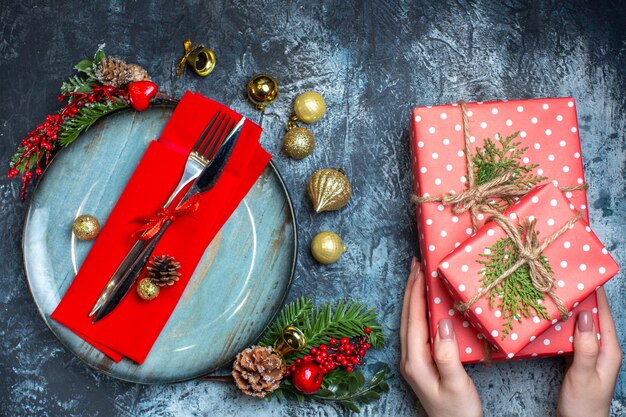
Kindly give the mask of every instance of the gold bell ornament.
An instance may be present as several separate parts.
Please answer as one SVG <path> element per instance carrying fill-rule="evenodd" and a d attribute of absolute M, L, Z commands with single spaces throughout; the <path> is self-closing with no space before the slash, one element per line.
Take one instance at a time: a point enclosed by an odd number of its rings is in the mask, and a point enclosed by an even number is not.
<path fill-rule="evenodd" d="M 247 92 L 249 100 L 254 103 L 257 109 L 264 112 L 266 106 L 272 103 L 277 97 L 279 93 L 279 88 L 277 80 L 269 74 L 258 74 L 251 78 L 247 85 Z"/>
<path fill-rule="evenodd" d="M 316 235 L 311 242 L 311 252 L 314 258 L 319 262 L 325 264 L 335 263 L 347 249 L 342 240 L 336 233 L 329 231 L 323 231 Z"/>
<path fill-rule="evenodd" d="M 302 351 L 306 346 L 306 339 L 304 333 L 296 327 L 292 326 L 286 326 L 283 330 L 281 336 L 274 342 L 273 350 L 281 356 L 283 357 L 291 353 Z"/>
<path fill-rule="evenodd" d="M 352 187 L 347 177 L 341 169 L 320 169 L 311 175 L 308 182 L 307 191 L 308 196 L 311 201 L 316 212 L 329 211 L 337 210 L 345 206 L 348 202 L 352 193 Z"/>
<path fill-rule="evenodd" d="M 181 76 L 183 74 L 186 63 L 191 66 L 198 75 L 202 76 L 206 76 L 212 72 L 215 66 L 215 62 L 216 60 L 214 52 L 210 49 L 201 44 L 193 45 L 189 39 L 184 41 L 184 47 L 185 51 L 183 56 L 179 61 L 177 65 L 177 76 Z"/>
<path fill-rule="evenodd" d="M 93 240 L 98 234 L 100 230 L 100 225 L 97 219 L 93 216 L 88 214 L 78 216 L 73 223 L 72 230 L 75 236 L 80 240 Z"/>

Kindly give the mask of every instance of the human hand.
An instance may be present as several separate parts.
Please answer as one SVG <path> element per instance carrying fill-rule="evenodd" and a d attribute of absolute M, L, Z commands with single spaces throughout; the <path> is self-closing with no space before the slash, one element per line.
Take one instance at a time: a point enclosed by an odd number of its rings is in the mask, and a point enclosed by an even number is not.
<path fill-rule="evenodd" d="M 482 404 L 475 386 L 465 371 L 459 357 L 458 346 L 451 319 L 444 319 L 439 322 L 437 334 L 434 341 L 434 359 L 430 350 L 424 276 L 418 262 L 413 258 L 404 298 L 400 329 L 401 345 L 401 356 L 400 369 L 403 376 L 410 385 L 429 416 L 445 417 L 482 416 Z"/>
<path fill-rule="evenodd" d="M 602 346 L 599 347 L 592 313 L 588 311 L 581 311 L 578 316 L 576 329 L 574 335 L 574 352 L 572 364 L 567 371 L 560 391 L 557 409 L 557 416 L 562 417 L 571 417 L 582 416 L 586 417 L 603 416 L 608 416 L 611 402 L 623 355 L 616 334 L 615 327 L 604 290 L 600 288 L 597 292 L 599 321 L 601 329 Z"/>

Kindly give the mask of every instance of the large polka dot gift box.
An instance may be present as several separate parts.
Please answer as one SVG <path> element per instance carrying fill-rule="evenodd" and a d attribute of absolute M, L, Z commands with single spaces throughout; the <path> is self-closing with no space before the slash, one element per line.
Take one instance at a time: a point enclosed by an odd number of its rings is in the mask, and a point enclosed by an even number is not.
<path fill-rule="evenodd" d="M 549 184 L 535 189 L 504 211 L 503 223 L 505 227 L 512 226 L 514 231 L 521 230 L 520 225 L 527 225 L 534 221 L 536 241 L 534 247 L 540 247 L 543 242 L 549 239 L 547 247 L 537 254 L 543 257 L 536 261 L 547 268 L 547 286 L 532 283 L 528 266 L 521 257 L 521 252 L 507 233 L 495 222 L 488 222 L 472 237 L 466 240 L 439 264 L 439 276 L 468 321 L 493 345 L 508 356 L 514 355 L 563 318 L 567 319 L 569 311 L 618 272 L 619 267 L 582 217 L 577 217 L 578 211 L 556 186 Z M 499 279 L 510 268 L 511 274 L 503 278 L 489 291 L 487 285 Z M 521 234 L 526 243 L 530 243 L 530 236 Z M 561 312 L 556 303 L 561 303 Z"/>
<path fill-rule="evenodd" d="M 465 127 L 469 133 L 470 153 L 474 154 L 477 147 L 484 146 L 484 138 L 506 137 L 516 132 L 522 148 L 527 148 L 522 157 L 523 164 L 537 164 L 532 173 L 548 178 L 542 183 L 554 182 L 557 186 L 576 186 L 584 183 L 583 167 L 574 98 L 548 98 L 544 99 L 466 103 L 467 126 L 464 126 L 461 106 L 455 104 L 414 108 L 410 123 L 410 144 L 415 195 L 420 197 L 435 196 L 450 192 L 459 193 L 467 190 L 467 173 Z M 458 247 L 474 233 L 470 213 L 454 214 L 451 206 L 438 202 L 416 203 L 416 214 L 423 271 L 426 275 L 431 338 L 436 332 L 438 322 L 444 318 L 452 318 L 458 342 L 461 360 L 465 363 L 482 361 L 486 354 L 483 336 L 454 308 L 452 299 L 439 276 L 437 269 L 443 258 Z M 574 320 L 557 323 L 514 356 L 525 359 L 571 353 L 573 349 Z M 587 203 L 585 191 L 567 191 L 566 196 L 587 221 Z M 594 293 L 573 310 L 573 317 L 582 309 L 598 312 Z M 492 360 L 508 360 L 507 355 L 501 352 L 489 352 Z M 477 213 L 478 228 L 484 223 L 486 216 Z M 599 328 L 598 316 L 593 314 L 597 330 Z"/>

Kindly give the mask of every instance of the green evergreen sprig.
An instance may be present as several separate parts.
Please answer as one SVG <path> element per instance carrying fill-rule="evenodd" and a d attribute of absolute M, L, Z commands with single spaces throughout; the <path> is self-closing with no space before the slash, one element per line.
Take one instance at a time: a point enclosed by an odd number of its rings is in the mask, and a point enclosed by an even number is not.
<path fill-rule="evenodd" d="M 524 263 L 488 293 L 489 304 L 492 309 L 496 306 L 501 310 L 504 322 L 500 333 L 502 341 L 513 330 L 513 320 L 521 322 L 523 317 L 528 318 L 535 315 L 544 319 L 550 319 L 546 309 L 541 303 L 544 299 L 544 295 L 533 286 L 528 265 Z M 518 258 L 516 246 L 510 238 L 506 237 L 498 240 L 486 253 L 479 254 L 483 258 L 476 261 L 483 265 L 481 283 L 483 287 L 492 283 L 517 262 Z M 539 260 L 549 272 L 553 272 L 547 258 L 543 255 Z"/>
<path fill-rule="evenodd" d="M 310 354 L 311 347 L 329 343 L 331 338 L 339 339 L 343 337 L 350 338 L 364 336 L 364 328 L 370 328 L 369 343 L 376 348 L 382 348 L 384 341 L 381 326 L 373 309 L 368 309 L 364 304 L 356 302 L 340 301 L 333 308 L 329 303 L 316 307 L 311 299 L 301 297 L 285 306 L 267 331 L 259 344 L 263 346 L 272 346 L 281 335 L 284 328 L 288 326 L 294 326 L 301 330 L 305 336 L 308 346 L 302 351 L 284 357 L 287 367 L 300 357 Z M 368 403 L 380 398 L 380 394 L 390 389 L 386 382 L 390 377 L 387 366 L 383 365 L 368 382 L 362 372 L 356 369 L 350 372 L 340 368 L 326 373 L 320 390 L 314 394 L 305 396 L 293 386 L 290 379 L 282 380 L 280 388 L 271 393 L 280 401 L 290 395 L 303 402 L 307 398 L 323 401 L 335 401 L 356 412 L 361 411 L 356 403 Z"/>
<path fill-rule="evenodd" d="M 330 338 L 355 337 L 362 336 L 366 327 L 370 327 L 369 342 L 376 348 L 383 347 L 384 339 L 381 327 L 377 320 L 377 315 L 373 309 L 367 309 L 364 304 L 356 302 L 339 301 L 333 309 L 328 303 L 315 308 L 312 300 L 303 297 L 285 306 L 279 316 L 267 331 L 260 344 L 264 346 L 272 346 L 282 333 L 282 329 L 287 326 L 294 326 L 301 330 L 305 336 L 307 343 L 307 348 L 286 358 L 287 367 L 297 359 L 309 353 L 310 347 L 329 343 Z"/>
<path fill-rule="evenodd" d="M 80 134 L 87 130 L 98 120 L 104 116 L 119 110 L 129 107 L 129 100 L 119 97 L 114 97 L 113 99 L 102 102 L 88 103 L 78 111 L 75 116 L 66 120 L 60 127 L 58 133 L 59 143 L 64 148 L 77 139 Z"/>
<path fill-rule="evenodd" d="M 506 183 L 516 185 L 520 188 L 518 189 L 527 191 L 537 184 L 547 179 L 547 177 L 535 175 L 533 170 L 539 166 L 536 164 L 527 164 L 523 162 L 523 155 L 529 147 L 520 147 L 521 141 L 515 141 L 520 132 L 515 132 L 504 139 L 498 134 L 495 141 L 489 138 L 485 138 L 483 147 L 476 148 L 473 160 L 475 181 L 476 185 L 481 185 L 510 172 L 515 175 Z M 494 202 L 491 205 L 500 210 L 513 203 L 513 200 L 509 198 L 504 198 L 498 203 Z"/>

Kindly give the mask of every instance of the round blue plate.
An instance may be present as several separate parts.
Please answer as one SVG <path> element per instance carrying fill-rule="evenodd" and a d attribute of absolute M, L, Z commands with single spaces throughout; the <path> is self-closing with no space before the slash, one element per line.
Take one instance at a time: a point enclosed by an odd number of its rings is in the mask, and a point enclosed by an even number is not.
<path fill-rule="evenodd" d="M 146 361 L 140 365 L 125 359 L 117 364 L 50 317 L 74 278 L 93 243 L 76 240 L 71 231 L 73 220 L 80 214 L 93 214 L 104 224 L 150 141 L 157 138 L 173 111 L 172 107 L 153 107 L 144 112 L 122 111 L 101 120 L 69 147 L 57 155 L 34 192 L 26 218 L 23 237 L 23 249 L 26 274 L 34 301 L 46 323 L 63 344 L 86 363 L 113 377 L 137 383 L 171 383 L 199 377 L 230 362 L 239 351 L 255 342 L 282 304 L 291 283 L 296 261 L 297 243 L 294 213 L 286 188 L 276 168 L 270 163 L 248 194 L 205 252 L 171 317 L 153 347 Z"/>

